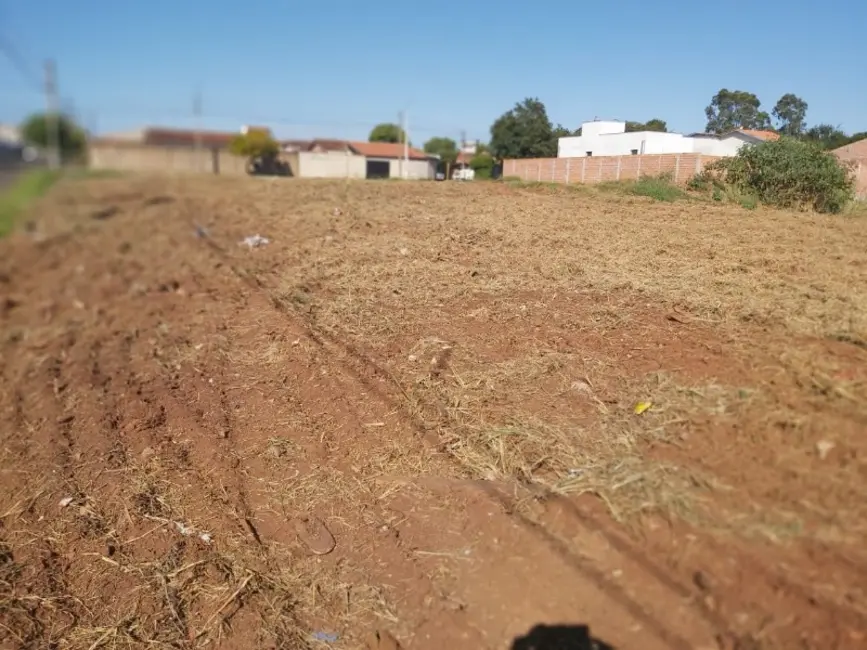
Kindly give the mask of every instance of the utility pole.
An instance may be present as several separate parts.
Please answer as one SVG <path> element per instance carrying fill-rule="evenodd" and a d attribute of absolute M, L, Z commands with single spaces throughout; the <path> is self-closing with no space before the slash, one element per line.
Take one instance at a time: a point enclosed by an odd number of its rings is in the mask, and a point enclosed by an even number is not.
<path fill-rule="evenodd" d="M 201 158 L 202 140 L 201 127 L 202 105 L 202 97 L 200 89 L 194 94 L 193 101 L 193 112 L 195 120 L 194 131 L 194 144 L 195 160 L 194 167 L 196 171 L 201 171 L 202 162 Z"/>
<path fill-rule="evenodd" d="M 402 178 L 407 178 L 409 174 L 408 156 L 409 152 L 407 113 L 407 110 L 402 112 L 403 121 L 403 125 L 402 125 L 404 145 L 403 150 L 403 165 Z"/>
<path fill-rule="evenodd" d="M 398 122 L 400 130 L 400 142 L 404 143 L 406 139 L 405 124 L 405 111 L 401 110 L 398 115 Z M 402 179 L 404 175 L 404 162 L 402 157 L 399 158 L 399 175 Z"/>
<path fill-rule="evenodd" d="M 51 169 L 59 169 L 61 164 L 60 145 L 60 112 L 56 78 L 56 67 L 54 61 L 49 59 L 44 62 L 44 90 L 46 98 L 46 122 L 48 153 L 48 161 Z"/>

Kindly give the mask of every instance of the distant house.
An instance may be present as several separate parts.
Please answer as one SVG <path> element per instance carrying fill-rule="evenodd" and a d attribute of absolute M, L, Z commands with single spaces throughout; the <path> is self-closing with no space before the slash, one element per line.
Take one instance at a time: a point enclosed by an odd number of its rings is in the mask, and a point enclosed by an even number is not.
<path fill-rule="evenodd" d="M 241 160 L 229 153 L 228 149 L 237 132 L 198 131 L 160 127 L 146 127 L 130 131 L 105 135 L 92 141 L 90 151 L 91 164 L 95 167 L 173 171 L 208 171 L 214 173 L 244 173 L 245 165 Z M 307 140 L 296 139 L 278 140 L 282 161 L 288 165 L 292 176 L 315 178 L 393 178 L 426 179 L 435 177 L 437 158 L 411 147 L 404 150 L 403 144 L 358 142 L 335 139 L 316 138 Z M 260 131 L 270 133 L 269 128 L 245 126 L 239 132 Z"/>
<path fill-rule="evenodd" d="M 349 146 L 357 153 L 366 158 L 366 178 L 390 178 L 431 179 L 435 177 L 438 159 L 420 150 L 397 143 L 373 142 L 349 142 Z"/>
<path fill-rule="evenodd" d="M 685 134 L 648 131 L 626 132 L 626 122 L 597 120 L 583 123 L 581 135 L 564 137 L 558 140 L 558 157 L 565 158 L 599 156 L 617 156 L 651 154 L 699 153 L 716 156 L 734 156 L 742 146 L 779 138 L 779 135 L 771 131 L 745 130 L 736 130 L 721 135 L 700 133 Z"/>

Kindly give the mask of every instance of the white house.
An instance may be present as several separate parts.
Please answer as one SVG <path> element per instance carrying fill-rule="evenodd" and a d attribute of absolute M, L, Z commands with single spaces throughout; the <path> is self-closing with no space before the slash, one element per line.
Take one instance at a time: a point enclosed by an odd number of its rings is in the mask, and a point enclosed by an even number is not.
<path fill-rule="evenodd" d="M 734 131 L 721 135 L 698 133 L 688 135 L 647 131 L 632 132 L 626 133 L 626 122 L 598 120 L 582 123 L 582 135 L 558 138 L 558 157 L 563 158 L 599 156 L 614 156 L 652 154 L 700 153 L 716 156 L 733 156 L 745 144 L 777 139 L 779 135 L 770 131 L 742 130 Z"/>

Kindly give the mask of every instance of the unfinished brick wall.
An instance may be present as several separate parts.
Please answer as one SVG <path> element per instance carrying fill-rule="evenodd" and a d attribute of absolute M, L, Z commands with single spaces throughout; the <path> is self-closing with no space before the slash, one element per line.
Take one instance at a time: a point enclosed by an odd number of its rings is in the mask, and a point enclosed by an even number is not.
<path fill-rule="evenodd" d="M 532 159 L 509 159 L 504 161 L 503 177 L 517 177 L 527 181 L 566 183 L 595 183 L 611 181 L 637 179 L 641 176 L 657 176 L 661 174 L 670 174 L 676 183 L 685 183 L 708 164 L 719 158 L 702 154 L 648 154 L 626 156 Z"/>

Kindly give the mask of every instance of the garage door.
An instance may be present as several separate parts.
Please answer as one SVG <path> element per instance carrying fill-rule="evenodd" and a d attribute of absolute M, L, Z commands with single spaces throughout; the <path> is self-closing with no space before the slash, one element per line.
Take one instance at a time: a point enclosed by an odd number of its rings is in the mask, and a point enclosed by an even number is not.
<path fill-rule="evenodd" d="M 390 174 L 390 166 L 389 161 L 366 160 L 366 178 L 370 179 L 379 178 L 389 178 Z"/>

